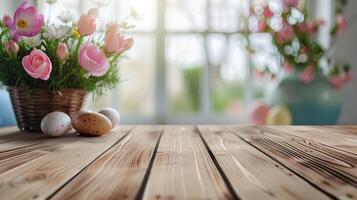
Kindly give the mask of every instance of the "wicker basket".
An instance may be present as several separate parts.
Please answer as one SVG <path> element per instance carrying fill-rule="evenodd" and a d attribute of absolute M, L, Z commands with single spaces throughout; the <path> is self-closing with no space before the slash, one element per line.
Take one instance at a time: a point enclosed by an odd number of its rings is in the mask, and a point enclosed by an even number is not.
<path fill-rule="evenodd" d="M 6 88 L 9 92 L 16 118 L 19 129 L 23 131 L 32 132 L 41 132 L 40 124 L 43 117 L 47 114 L 54 111 L 61 111 L 66 113 L 72 115 L 81 109 L 87 96 L 87 92 L 79 89 L 66 89 L 59 91 L 53 91 L 45 89 L 26 89 L 11 87 Z"/>

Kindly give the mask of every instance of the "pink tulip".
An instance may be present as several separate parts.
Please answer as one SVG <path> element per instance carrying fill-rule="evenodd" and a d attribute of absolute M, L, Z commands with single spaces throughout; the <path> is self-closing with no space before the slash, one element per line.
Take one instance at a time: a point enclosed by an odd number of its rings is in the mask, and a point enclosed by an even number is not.
<path fill-rule="evenodd" d="M 125 51 L 131 49 L 133 47 L 134 43 L 134 39 L 132 38 L 127 38 L 129 39 L 125 39 L 125 44 L 124 49 Z"/>
<path fill-rule="evenodd" d="M 100 49 L 94 44 L 90 42 L 86 42 L 80 49 L 79 52 L 79 56 L 78 58 L 80 66 L 85 69 L 93 76 L 100 77 L 106 74 L 106 73 L 109 69 L 110 65 L 105 56 L 104 52 Z"/>
<path fill-rule="evenodd" d="M 97 9 L 90 9 L 87 14 L 82 14 L 78 22 L 78 28 L 80 35 L 85 36 L 92 35 L 96 30 L 96 21 Z"/>
<path fill-rule="evenodd" d="M 108 32 L 105 37 L 105 39 L 104 50 L 108 53 L 120 53 L 124 51 L 125 50 L 126 42 L 124 36 L 121 32 Z"/>
<path fill-rule="evenodd" d="M 116 22 L 113 22 L 106 24 L 106 29 L 107 33 L 110 32 L 119 32 L 119 24 Z"/>
<path fill-rule="evenodd" d="M 5 46 L 5 49 L 7 53 L 8 53 L 10 57 L 15 58 L 17 57 L 17 54 L 19 50 L 19 45 L 15 42 L 13 40 L 9 41 Z"/>
<path fill-rule="evenodd" d="M 336 15 L 337 30 L 337 34 L 341 34 L 345 32 L 347 28 L 347 22 L 346 18 L 342 15 L 338 15 L 337 17 Z"/>
<path fill-rule="evenodd" d="M 32 77 L 36 79 L 48 80 L 49 79 L 52 68 L 52 66 L 51 62 L 49 58 L 45 53 L 40 50 L 36 49 L 34 49 L 29 55 L 25 56 L 22 60 L 22 64 L 25 71 Z"/>
<path fill-rule="evenodd" d="M 306 84 L 311 82 L 314 78 L 314 71 L 313 67 L 309 66 L 301 73 L 300 73 L 298 77 L 299 77 L 299 80 Z"/>
<path fill-rule="evenodd" d="M 28 0 L 24 0 L 20 6 L 16 9 L 13 21 L 9 16 L 5 16 L 3 19 L 4 24 L 10 29 L 10 32 L 14 41 L 18 41 L 21 36 L 25 36 L 30 37 L 37 35 L 41 30 L 41 26 L 42 27 L 44 23 L 44 19 L 43 15 L 38 14 L 36 8 L 29 3 Z"/>
<path fill-rule="evenodd" d="M 56 50 L 56 55 L 60 62 L 64 62 L 67 59 L 69 51 L 68 53 L 68 50 L 67 45 L 64 43 L 59 43 L 59 44 Z"/>

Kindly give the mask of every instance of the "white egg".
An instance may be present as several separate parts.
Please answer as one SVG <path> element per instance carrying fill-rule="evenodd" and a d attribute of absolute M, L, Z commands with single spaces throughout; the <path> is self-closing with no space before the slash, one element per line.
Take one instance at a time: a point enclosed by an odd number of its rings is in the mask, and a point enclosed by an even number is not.
<path fill-rule="evenodd" d="M 43 133 L 52 137 L 58 137 L 64 134 L 69 130 L 71 129 L 71 119 L 66 113 L 55 111 L 57 112 L 52 112 L 46 115 L 42 120 L 41 125 L 41 129 Z"/>
<path fill-rule="evenodd" d="M 112 128 L 116 128 L 114 127 L 119 123 L 120 119 L 120 115 L 118 111 L 112 108 L 105 108 L 101 110 L 100 109 L 99 113 L 104 115 L 105 116 L 110 120 L 112 124 Z"/>

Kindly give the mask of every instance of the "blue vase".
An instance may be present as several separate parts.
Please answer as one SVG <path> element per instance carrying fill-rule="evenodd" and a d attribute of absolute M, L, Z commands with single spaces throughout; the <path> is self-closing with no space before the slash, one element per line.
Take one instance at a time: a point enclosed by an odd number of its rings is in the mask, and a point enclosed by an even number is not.
<path fill-rule="evenodd" d="M 14 114 L 10 100 L 9 95 L 5 90 L 0 90 L 0 127 L 5 126 L 17 125 L 16 124 L 16 122 Z"/>
<path fill-rule="evenodd" d="M 282 77 L 279 82 L 268 91 L 267 97 L 267 101 L 270 106 L 283 105 L 288 107 L 292 115 L 293 121 L 293 125 L 335 125 L 337 122 L 340 115 L 342 100 L 340 92 L 330 86 L 326 77 L 321 73 L 317 73 L 314 80 L 311 82 L 306 84 L 299 80 L 298 73 L 294 72 Z"/>

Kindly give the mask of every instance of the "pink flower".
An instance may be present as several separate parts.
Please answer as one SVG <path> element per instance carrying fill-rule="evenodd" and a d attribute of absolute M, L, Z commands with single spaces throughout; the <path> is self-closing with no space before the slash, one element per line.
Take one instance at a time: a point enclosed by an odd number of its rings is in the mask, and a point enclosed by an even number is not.
<path fill-rule="evenodd" d="M 3 24 L 7 27 L 8 27 L 12 26 L 13 22 L 10 16 L 8 15 L 4 15 L 2 21 Z"/>
<path fill-rule="evenodd" d="M 125 49 L 126 42 L 125 41 L 124 34 L 123 36 L 121 32 L 116 32 L 110 31 L 112 32 L 108 32 L 105 37 L 105 43 L 104 48 L 106 52 L 111 53 L 119 53 L 124 51 Z"/>
<path fill-rule="evenodd" d="M 319 29 L 319 27 L 324 25 L 325 23 L 326 22 L 322 19 L 319 19 L 315 20 L 310 20 L 303 23 L 299 25 L 299 28 L 301 32 L 305 32 L 312 35 L 317 33 L 317 32 Z"/>
<path fill-rule="evenodd" d="M 274 14 L 269 8 L 270 7 L 265 7 L 263 12 L 263 16 L 267 18 L 270 18 L 275 15 Z"/>
<path fill-rule="evenodd" d="M 107 24 L 106 25 L 106 29 L 107 33 L 110 32 L 118 32 L 119 30 L 119 24 L 116 22 L 111 22 Z"/>
<path fill-rule="evenodd" d="M 342 78 L 345 83 L 347 83 L 352 80 L 352 76 L 350 72 L 346 72 L 342 74 Z"/>
<path fill-rule="evenodd" d="M 66 44 L 64 43 L 59 43 L 59 44 L 56 50 L 56 55 L 60 62 L 64 62 L 67 59 L 68 55 L 68 49 Z"/>
<path fill-rule="evenodd" d="M 283 68 L 285 72 L 289 73 L 293 71 L 294 71 L 294 66 L 293 65 L 286 61 L 286 62 L 283 63 Z"/>
<path fill-rule="evenodd" d="M 313 67 L 309 66 L 301 73 L 300 73 L 298 77 L 299 77 L 299 80 L 306 84 L 311 82 L 314 78 L 314 71 Z"/>
<path fill-rule="evenodd" d="M 283 3 L 285 7 L 298 7 L 299 3 L 299 0 L 283 0 Z"/>
<path fill-rule="evenodd" d="M 286 24 L 286 22 L 283 26 L 283 27 L 277 34 L 277 39 L 280 44 L 283 44 L 292 39 L 293 39 L 294 35 L 294 31 L 292 26 L 290 24 Z"/>
<path fill-rule="evenodd" d="M 15 58 L 17 57 L 17 54 L 19 50 L 19 45 L 15 42 L 13 40 L 9 41 L 5 46 L 5 49 L 7 53 L 8 53 L 10 57 Z"/>
<path fill-rule="evenodd" d="M 133 47 L 134 43 L 134 39 L 132 38 L 127 38 L 129 39 L 125 39 L 125 45 L 124 49 L 125 51 L 131 49 Z"/>
<path fill-rule="evenodd" d="M 342 87 L 345 83 L 344 79 L 343 78 L 340 74 L 336 74 L 338 75 L 331 76 L 328 81 L 329 81 L 330 85 L 334 88 L 338 89 Z"/>
<path fill-rule="evenodd" d="M 24 0 L 20 6 L 16 9 L 13 20 L 8 16 L 4 16 L 3 21 L 5 25 L 9 28 L 14 41 L 18 41 L 21 36 L 25 36 L 30 37 L 37 35 L 41 30 L 41 28 L 44 23 L 44 19 L 43 15 L 38 14 L 36 8 L 29 3 L 28 0 Z"/>
<path fill-rule="evenodd" d="M 96 30 L 96 23 L 97 9 L 90 9 L 87 14 L 82 14 L 78 22 L 78 28 L 80 35 L 85 36 L 92 35 Z"/>
<path fill-rule="evenodd" d="M 345 72 L 345 73 L 333 75 L 334 76 L 329 77 L 329 80 L 328 80 L 331 86 L 336 89 L 340 89 L 342 87 L 350 81 L 352 80 L 352 77 L 350 72 Z"/>
<path fill-rule="evenodd" d="M 22 64 L 25 71 L 32 77 L 36 79 L 48 80 L 52 69 L 52 65 L 50 60 L 46 54 L 40 50 L 36 49 L 34 49 L 29 55 L 25 56 L 22 60 Z"/>
<path fill-rule="evenodd" d="M 266 22 L 263 20 L 262 20 L 258 22 L 258 32 L 264 32 L 267 26 Z"/>
<path fill-rule="evenodd" d="M 100 77 L 106 74 L 106 73 L 109 69 L 110 65 L 105 56 L 104 52 L 91 42 L 87 42 L 80 48 L 79 53 L 79 58 L 78 58 L 80 66 L 90 72 L 92 76 Z"/>
<path fill-rule="evenodd" d="M 337 17 L 336 15 L 337 30 L 337 34 L 341 34 L 345 32 L 347 28 L 347 22 L 346 18 L 342 15 L 338 15 Z"/>

